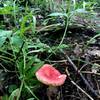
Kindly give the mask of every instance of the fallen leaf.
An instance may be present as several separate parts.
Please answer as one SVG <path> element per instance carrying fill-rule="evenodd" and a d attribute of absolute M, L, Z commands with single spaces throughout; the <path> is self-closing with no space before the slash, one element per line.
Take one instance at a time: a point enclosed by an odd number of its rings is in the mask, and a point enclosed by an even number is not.
<path fill-rule="evenodd" d="M 91 50 L 93 51 L 88 51 L 88 54 L 95 56 L 96 56 L 100 57 L 100 50 Z"/>

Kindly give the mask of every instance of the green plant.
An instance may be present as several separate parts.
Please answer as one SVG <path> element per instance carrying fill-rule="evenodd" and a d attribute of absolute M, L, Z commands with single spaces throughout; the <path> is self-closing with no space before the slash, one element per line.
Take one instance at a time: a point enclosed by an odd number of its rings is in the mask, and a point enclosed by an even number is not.
<path fill-rule="evenodd" d="M 94 16 L 94 10 L 93 10 L 96 3 L 96 1 L 94 0 L 90 0 L 86 1 L 84 0 L 80 1 L 74 0 L 62 0 L 61 5 L 53 0 L 6 0 L 2 0 L 3 1 L 0 1 L 1 5 L 0 6 L 0 15 L 2 19 L 0 23 L 0 59 L 1 63 L 0 66 L 5 72 L 14 73 L 11 77 L 8 73 L 9 78 L 10 76 L 11 78 L 14 74 L 17 80 L 16 84 L 12 82 L 12 84 L 8 85 L 8 91 L 10 95 L 5 96 L 2 98 L 9 100 L 14 100 L 14 98 L 18 98 L 16 99 L 18 100 L 23 97 L 27 94 L 29 94 L 29 96 L 25 97 L 25 99 L 32 100 L 32 99 L 36 99 L 38 100 L 38 97 L 36 97 L 35 93 L 37 90 L 41 85 L 37 80 L 35 76 L 35 72 L 44 64 L 47 59 L 49 63 L 49 58 L 53 55 L 57 54 L 64 49 L 69 48 L 69 44 L 64 44 L 65 37 L 68 33 L 67 32 L 68 28 L 72 26 L 73 27 L 75 21 L 75 25 L 79 26 L 78 21 L 76 24 L 75 20 L 77 16 L 88 19 Z M 62 28 L 66 29 L 65 30 L 63 34 L 62 32 L 62 37 L 54 45 L 44 42 L 45 38 L 41 39 L 43 34 L 44 36 L 45 32 L 42 34 L 41 31 L 47 30 L 47 33 L 50 29 L 52 32 L 53 28 L 55 31 L 60 29 Z M 39 21 L 41 21 L 41 25 L 38 21 L 39 24 L 39 27 L 43 26 L 42 28 L 38 28 L 37 22 L 38 16 L 42 17 Z M 43 53 L 47 54 L 47 55 L 46 59 L 42 59 L 41 54 Z M 100 36 L 98 33 L 96 36 L 91 39 L 88 43 L 89 43 L 94 39 L 99 36 Z M 47 38 L 49 42 L 50 37 L 47 37 Z M 93 26 L 89 24 L 88 24 L 87 26 Z"/>
<path fill-rule="evenodd" d="M 1 50 L 0 50 L 2 54 L 1 56 L 4 63 L 8 62 L 9 60 L 10 64 L 11 62 L 13 66 L 12 66 L 11 65 L 9 71 L 12 70 L 16 72 L 16 74 L 21 82 L 21 84 L 19 88 L 15 87 L 17 88 L 13 91 L 12 92 L 10 98 L 9 96 L 9 100 L 13 100 L 17 95 L 17 100 L 19 100 L 20 96 L 22 91 L 25 91 L 22 89 L 26 88 L 35 98 L 37 98 L 34 94 L 30 88 L 30 87 L 34 89 L 34 88 L 39 86 L 39 85 L 35 78 L 35 73 L 39 67 L 41 67 L 43 65 L 43 61 L 41 61 L 36 55 L 32 56 L 34 55 L 29 55 L 28 52 L 29 52 L 28 50 L 28 46 L 30 46 L 27 41 L 18 34 L 11 35 L 12 33 L 12 31 L 7 31 L 1 30 L 1 35 L 0 37 L 2 41 L 1 42 Z M 5 55 L 5 51 L 7 55 L 8 54 L 12 56 L 7 57 L 9 56 Z M 7 71 L 8 71 L 8 68 L 4 67 Z M 12 68 L 14 66 L 15 68 L 12 69 Z M 7 51 L 10 50 L 10 52 Z M 4 49 L 4 54 L 3 52 Z M 33 45 L 34 47 L 34 44 Z"/>

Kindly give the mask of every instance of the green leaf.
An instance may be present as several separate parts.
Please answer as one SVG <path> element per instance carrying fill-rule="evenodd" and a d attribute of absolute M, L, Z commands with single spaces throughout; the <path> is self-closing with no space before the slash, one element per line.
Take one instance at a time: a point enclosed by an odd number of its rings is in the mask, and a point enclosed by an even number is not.
<path fill-rule="evenodd" d="M 2 100 L 9 100 L 9 99 L 8 95 L 4 95 L 3 97 L 2 95 Z"/>
<path fill-rule="evenodd" d="M 19 92 L 19 88 L 15 90 L 14 90 L 11 95 L 10 94 L 9 100 L 14 100 L 15 98 L 15 96 L 16 98 Z"/>
<path fill-rule="evenodd" d="M 30 69 L 31 70 L 26 71 L 26 77 L 30 79 L 31 78 L 35 75 L 36 71 L 45 63 L 42 61 L 41 62 L 33 65 Z"/>
<path fill-rule="evenodd" d="M 17 62 L 17 67 L 20 73 L 20 76 L 23 75 L 23 71 L 25 71 L 23 69 L 24 63 L 22 59 L 21 60 Z"/>
<path fill-rule="evenodd" d="M 69 46 L 65 44 L 60 44 L 62 45 L 58 46 L 58 49 L 68 48 Z"/>
<path fill-rule="evenodd" d="M 11 93 L 18 87 L 15 85 L 10 85 L 8 90 L 9 92 L 10 93 Z"/>
<path fill-rule="evenodd" d="M 17 35 L 13 35 L 11 38 L 11 44 L 18 47 L 22 47 L 21 46 L 23 42 L 23 41 L 21 37 Z"/>
<path fill-rule="evenodd" d="M 21 47 L 23 43 L 23 39 L 19 36 L 18 35 L 14 35 L 10 38 L 10 42 L 12 46 L 13 44 L 13 49 L 15 52 L 19 52 L 19 50 Z"/>
<path fill-rule="evenodd" d="M 12 33 L 12 31 L 10 30 L 0 30 L 0 37 L 3 37 L 1 36 L 6 37 L 10 37 Z"/>
<path fill-rule="evenodd" d="M 35 33 L 36 25 L 36 17 L 35 16 L 31 16 L 33 17 L 33 22 L 32 29 L 33 33 Z"/>
<path fill-rule="evenodd" d="M 29 14 L 23 17 L 21 22 L 20 35 L 23 36 L 24 36 L 24 33 L 31 28 L 32 28 L 33 25 L 33 30 L 31 31 L 35 31 L 36 22 L 36 18 L 31 14 L 33 13 L 29 13 Z M 28 26 L 24 25 L 30 20 L 34 21 L 33 22 L 33 23 L 30 22 Z M 32 18 L 33 18 L 33 19 L 32 20 Z"/>
<path fill-rule="evenodd" d="M 42 60 L 41 62 L 34 65 L 31 70 L 33 73 L 34 75 L 36 72 L 44 63 Z"/>
<path fill-rule="evenodd" d="M 29 57 L 29 61 L 26 63 L 26 67 L 27 66 L 25 70 L 27 71 L 30 67 L 31 68 L 32 65 L 36 57 L 37 56 L 32 56 L 34 57 Z"/>
<path fill-rule="evenodd" d="M 6 39 L 6 37 L 0 37 L 0 46 L 1 48 L 4 43 Z"/>
<path fill-rule="evenodd" d="M 35 100 L 35 98 L 28 98 L 30 99 L 26 99 L 29 100 Z"/>
<path fill-rule="evenodd" d="M 67 15 L 68 14 L 64 13 L 54 12 L 56 13 L 52 13 L 47 16 L 49 16 L 53 17 L 54 15 L 54 17 L 61 16 L 67 17 Z"/>
<path fill-rule="evenodd" d="M 10 37 L 12 33 L 12 31 L 0 30 L 0 47 L 2 47 L 6 40 L 6 39 Z"/>
<path fill-rule="evenodd" d="M 13 9 L 13 7 L 11 6 L 6 6 L 4 7 L 0 7 L 0 14 L 11 14 Z"/>
<path fill-rule="evenodd" d="M 75 11 L 78 13 L 89 13 L 84 9 L 76 9 Z"/>
<path fill-rule="evenodd" d="M 24 84 L 26 89 L 31 93 L 36 100 L 39 100 L 37 97 L 30 88 L 30 87 L 25 84 Z"/>

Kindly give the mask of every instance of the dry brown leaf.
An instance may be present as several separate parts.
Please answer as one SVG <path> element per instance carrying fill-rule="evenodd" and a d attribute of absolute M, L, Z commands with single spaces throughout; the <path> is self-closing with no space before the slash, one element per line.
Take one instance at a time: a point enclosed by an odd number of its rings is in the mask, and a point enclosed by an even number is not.
<path fill-rule="evenodd" d="M 91 55 L 100 57 L 100 50 L 91 50 L 93 51 L 89 51 L 87 52 Z"/>

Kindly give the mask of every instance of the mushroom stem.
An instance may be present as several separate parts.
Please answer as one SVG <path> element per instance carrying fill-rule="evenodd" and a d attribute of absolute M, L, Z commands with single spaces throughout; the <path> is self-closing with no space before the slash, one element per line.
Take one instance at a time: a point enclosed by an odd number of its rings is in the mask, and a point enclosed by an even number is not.
<path fill-rule="evenodd" d="M 52 100 L 52 96 L 56 96 L 58 91 L 58 87 L 50 86 L 47 88 L 47 92 L 48 100 Z"/>

